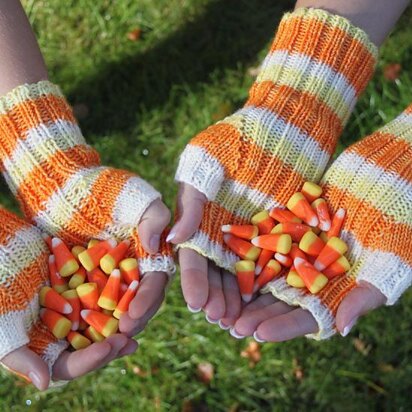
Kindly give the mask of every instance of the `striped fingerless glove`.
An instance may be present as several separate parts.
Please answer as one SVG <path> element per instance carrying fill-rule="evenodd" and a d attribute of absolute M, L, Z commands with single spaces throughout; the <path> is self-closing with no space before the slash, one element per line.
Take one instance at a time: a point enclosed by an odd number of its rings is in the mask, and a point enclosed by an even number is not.
<path fill-rule="evenodd" d="M 176 175 L 176 181 L 188 183 L 207 196 L 208 200 L 200 228 L 191 239 L 179 246 L 190 248 L 211 259 L 221 267 L 233 272 L 235 261 L 239 259 L 224 245 L 221 224 L 246 224 L 255 213 L 286 204 L 289 198 L 300 189 L 305 181 L 319 181 L 334 150 L 338 139 L 358 98 L 372 76 L 377 56 L 377 49 L 368 39 L 366 34 L 345 19 L 317 9 L 299 9 L 283 17 L 268 55 L 264 61 L 260 74 L 250 90 L 248 99 L 244 107 L 222 121 L 210 127 L 193 138 L 182 154 Z"/>
<path fill-rule="evenodd" d="M 347 212 L 341 235 L 350 248 L 346 255 L 352 267 L 346 275 L 333 278 L 316 296 L 288 286 L 282 277 L 265 287 L 264 292 L 272 292 L 274 296 L 292 305 L 298 305 L 308 310 L 313 314 L 319 325 L 319 333 L 308 336 L 317 339 L 327 338 L 336 332 L 335 317 L 338 308 L 345 295 L 361 281 L 366 281 L 380 290 L 387 298 L 387 305 L 393 305 L 412 283 L 412 250 L 409 243 L 412 238 L 412 104 L 396 119 L 381 129 L 345 150 L 327 171 L 322 182 L 325 190 L 324 196 L 334 212 L 343 207 Z"/>
<path fill-rule="evenodd" d="M 0 99 L 0 158 L 4 176 L 14 195 L 19 199 L 25 215 L 44 232 L 61 238 L 70 244 L 80 244 L 88 242 L 91 238 L 104 239 L 111 237 L 122 239 L 132 236 L 136 243 L 136 250 L 141 272 L 154 271 L 172 272 L 174 268 L 171 252 L 164 241 L 162 251 L 156 256 L 148 256 L 140 245 L 136 230 L 141 217 L 149 205 L 161 195 L 142 179 L 128 172 L 100 165 L 99 157 L 96 151 L 87 145 L 70 107 L 58 87 L 47 81 L 42 81 L 35 84 L 19 86 L 8 94 Z"/>
<path fill-rule="evenodd" d="M 65 341 L 56 339 L 39 318 L 39 299 L 38 294 L 41 287 L 45 285 L 48 279 L 48 260 L 49 252 L 47 246 L 43 240 L 40 231 L 4 209 L 0 207 L 0 360 L 13 351 L 25 345 L 42 357 L 49 367 L 51 373 L 52 366 L 60 354 L 69 344 Z"/>

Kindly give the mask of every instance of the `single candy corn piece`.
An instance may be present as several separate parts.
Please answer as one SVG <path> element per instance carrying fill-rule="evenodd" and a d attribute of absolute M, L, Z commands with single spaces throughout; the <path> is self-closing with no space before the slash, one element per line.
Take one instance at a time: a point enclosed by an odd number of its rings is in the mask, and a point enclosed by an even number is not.
<path fill-rule="evenodd" d="M 292 266 L 286 278 L 286 282 L 291 286 L 297 288 L 304 288 L 305 286 L 305 284 L 301 277 L 299 275 L 294 266 Z"/>
<path fill-rule="evenodd" d="M 50 255 L 48 260 L 49 274 L 50 282 L 52 287 L 57 293 L 61 293 L 68 289 L 68 286 L 66 280 L 60 276 L 60 275 L 57 271 L 55 259 L 55 255 Z"/>
<path fill-rule="evenodd" d="M 319 236 L 324 243 L 326 244 L 329 239 L 329 237 L 328 237 L 326 232 L 320 232 Z"/>
<path fill-rule="evenodd" d="M 94 327 L 90 326 L 88 326 L 84 331 L 84 336 L 85 336 L 93 342 L 100 342 L 104 340 L 105 338 L 102 334 L 97 331 Z M 87 324 L 85 325 L 88 325 L 87 322 L 83 321 Z"/>
<path fill-rule="evenodd" d="M 321 251 L 314 264 L 315 268 L 320 271 L 322 271 L 331 264 L 342 256 L 349 249 L 344 241 L 337 237 L 331 237 L 327 243 Z"/>
<path fill-rule="evenodd" d="M 79 254 L 86 250 L 83 246 L 77 245 L 71 249 L 71 252 L 76 259 L 77 259 Z"/>
<path fill-rule="evenodd" d="M 269 250 L 262 249 L 258 259 L 255 266 L 255 275 L 259 275 L 268 262 L 273 258 L 273 251 Z"/>
<path fill-rule="evenodd" d="M 278 253 L 277 252 L 274 256 L 277 262 L 278 261 L 282 266 L 287 267 L 291 267 L 293 263 L 293 261 L 291 257 L 290 256 Z"/>
<path fill-rule="evenodd" d="M 345 273 L 350 269 L 350 264 L 348 260 L 347 260 L 345 256 L 342 256 L 339 258 L 322 271 L 328 278 L 328 279 L 332 279 L 332 278 Z"/>
<path fill-rule="evenodd" d="M 96 239 L 92 239 L 88 242 L 87 249 L 89 249 L 101 242 L 100 240 Z"/>
<path fill-rule="evenodd" d="M 51 309 L 44 308 L 40 310 L 40 317 L 42 321 L 48 328 L 57 339 L 62 339 L 67 336 L 70 331 L 71 327 L 71 321 L 65 317 L 61 314 Z"/>
<path fill-rule="evenodd" d="M 299 244 L 299 248 L 306 253 L 312 256 L 318 256 L 323 248 L 324 248 L 325 244 L 316 234 L 311 231 L 308 231 L 302 238 Z"/>
<path fill-rule="evenodd" d="M 300 249 L 298 244 L 297 243 L 293 243 L 290 250 L 289 254 L 293 261 L 296 257 L 300 257 L 304 259 L 306 258 L 306 256 L 304 252 Z"/>
<path fill-rule="evenodd" d="M 294 242 L 299 242 L 305 233 L 311 230 L 312 229 L 308 226 L 300 223 L 287 222 L 285 223 L 280 223 L 273 228 L 271 232 L 272 233 L 276 234 L 278 233 L 289 234 Z"/>
<path fill-rule="evenodd" d="M 74 289 L 81 284 L 85 282 L 86 278 L 86 272 L 84 268 L 82 267 L 81 267 L 71 276 L 68 284 L 70 289 Z"/>
<path fill-rule="evenodd" d="M 268 234 L 266 235 L 262 235 L 257 237 L 252 240 L 252 244 L 260 248 L 265 249 L 284 254 L 288 254 L 291 248 L 292 240 L 291 236 L 287 234 Z"/>
<path fill-rule="evenodd" d="M 287 222 L 296 223 L 302 223 L 302 220 L 288 210 L 279 208 L 275 208 L 271 210 L 269 214 L 272 218 L 280 223 L 289 223 Z"/>
<path fill-rule="evenodd" d="M 99 297 L 98 304 L 101 308 L 109 310 L 114 310 L 118 304 L 120 284 L 120 271 L 116 268 L 110 275 L 106 284 Z"/>
<path fill-rule="evenodd" d="M 91 345 L 91 340 L 79 333 L 74 331 L 70 331 L 67 336 L 67 339 L 71 345 L 75 350 L 83 349 Z"/>
<path fill-rule="evenodd" d="M 343 225 L 345 219 L 346 213 L 345 209 L 341 208 L 342 209 L 338 209 L 334 216 L 333 216 L 330 230 L 327 233 L 328 238 L 337 237 L 341 236 L 340 235 L 341 229 Z"/>
<path fill-rule="evenodd" d="M 130 240 L 124 240 L 104 255 L 100 261 L 100 266 L 103 271 L 107 274 L 111 274 L 115 268 L 119 265 L 119 263 L 125 256 L 130 245 Z"/>
<path fill-rule="evenodd" d="M 113 238 L 108 240 L 99 242 L 90 248 L 86 250 L 79 254 L 78 258 L 83 266 L 87 271 L 91 271 L 99 266 L 101 260 L 103 256 L 115 247 L 116 247 L 117 243 Z"/>
<path fill-rule="evenodd" d="M 236 262 L 235 267 L 239 288 L 242 298 L 243 302 L 249 302 L 252 298 L 254 286 L 255 272 L 255 262 L 248 260 L 243 260 Z"/>
<path fill-rule="evenodd" d="M 52 244 L 52 237 L 49 235 L 45 233 L 41 233 L 43 234 L 41 235 L 43 239 L 47 245 L 51 253 L 53 253 Z"/>
<path fill-rule="evenodd" d="M 105 337 L 111 336 L 116 333 L 118 329 L 118 320 L 112 317 L 96 311 L 87 309 L 85 309 L 81 311 L 82 318 L 91 326 L 96 329 L 96 330 Z"/>
<path fill-rule="evenodd" d="M 136 294 L 139 284 L 140 283 L 136 280 L 131 282 L 129 286 L 117 305 L 113 313 L 113 316 L 119 320 L 122 314 L 127 312 L 129 307 L 130 302 L 132 301 Z"/>
<path fill-rule="evenodd" d="M 126 283 L 121 282 L 119 292 L 119 301 L 121 300 L 123 296 L 126 292 L 128 289 L 128 284 Z M 138 282 L 140 281 L 135 280 Z M 133 282 L 132 280 L 131 284 Z"/>
<path fill-rule="evenodd" d="M 79 329 L 80 317 L 81 303 L 78 295 L 76 290 L 68 290 L 64 292 L 63 291 L 62 295 L 70 304 L 73 309 L 71 313 L 65 316 L 72 322 L 71 329 L 74 331 Z"/>
<path fill-rule="evenodd" d="M 268 234 L 274 226 L 275 224 L 274 220 L 269 216 L 269 212 L 265 211 L 263 211 L 256 214 L 251 218 L 251 222 L 252 224 L 257 226 L 259 231 L 259 234 Z"/>
<path fill-rule="evenodd" d="M 297 272 L 302 279 L 306 286 L 312 294 L 316 294 L 328 283 L 328 279 L 325 275 L 321 273 L 311 264 L 307 261 L 301 258 L 297 257 L 294 261 L 294 265 Z"/>
<path fill-rule="evenodd" d="M 75 273 L 79 269 L 79 265 L 76 259 L 70 251 L 63 241 L 57 238 L 52 238 L 52 245 L 53 253 L 55 257 L 56 261 L 56 266 L 57 270 L 62 277 L 66 277 L 71 275 Z"/>
<path fill-rule="evenodd" d="M 222 225 L 221 229 L 223 233 L 228 233 L 233 235 L 239 238 L 247 240 L 250 240 L 255 237 L 259 235 L 259 230 L 257 226 L 253 225 Z"/>
<path fill-rule="evenodd" d="M 62 314 L 70 314 L 73 310 L 73 309 L 69 302 L 56 291 L 49 286 L 45 286 L 40 289 L 39 296 L 40 305 L 49 309 L 51 309 Z"/>
<path fill-rule="evenodd" d="M 301 191 L 301 192 L 310 203 L 319 198 L 322 194 L 322 188 L 318 185 L 314 183 L 310 182 L 305 182 Z"/>
<path fill-rule="evenodd" d="M 322 198 L 319 198 L 314 201 L 313 201 L 311 205 L 312 207 L 315 211 L 319 220 L 319 229 L 326 232 L 331 229 L 331 220 L 328 208 L 326 201 Z"/>
<path fill-rule="evenodd" d="M 128 284 L 135 280 L 139 281 L 140 279 L 140 274 L 137 259 L 133 258 L 126 258 L 128 259 L 123 259 L 119 264 L 119 268 L 121 273 L 122 279 L 122 280 Z"/>
<path fill-rule="evenodd" d="M 246 260 L 250 260 L 254 261 L 258 259 L 261 250 L 257 247 L 253 245 L 245 240 L 236 237 L 230 234 L 225 234 L 223 237 L 225 244 L 235 253 L 242 259 Z"/>
<path fill-rule="evenodd" d="M 99 294 L 100 294 L 106 285 L 108 278 L 102 271 L 100 268 L 96 268 L 91 271 L 87 272 L 87 276 L 88 282 L 96 283 L 97 285 L 98 290 Z"/>
<path fill-rule="evenodd" d="M 271 259 L 263 269 L 261 273 L 256 279 L 254 285 L 254 292 L 258 291 L 259 290 L 269 282 L 273 280 L 281 271 L 281 267 L 279 263 L 275 260 Z"/>
<path fill-rule="evenodd" d="M 311 207 L 308 201 L 302 193 L 297 192 L 290 198 L 287 204 L 287 208 L 311 227 L 315 227 L 320 223 L 314 211 Z"/>
<path fill-rule="evenodd" d="M 99 294 L 97 284 L 93 282 L 90 282 L 79 285 L 76 289 L 78 295 L 82 305 L 84 308 L 93 310 L 100 311 L 100 308 L 97 303 L 99 299 Z"/>
<path fill-rule="evenodd" d="M 80 331 L 84 331 L 90 326 L 81 318 L 80 318 L 78 330 Z M 80 312 L 79 313 L 80 315 Z"/>

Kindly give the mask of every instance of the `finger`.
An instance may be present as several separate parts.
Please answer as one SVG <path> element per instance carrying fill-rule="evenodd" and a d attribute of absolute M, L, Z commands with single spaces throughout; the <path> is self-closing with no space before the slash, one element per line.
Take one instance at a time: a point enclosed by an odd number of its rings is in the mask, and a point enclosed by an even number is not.
<path fill-rule="evenodd" d="M 160 239 L 162 233 L 169 223 L 171 218 L 171 214 L 169 210 L 160 199 L 157 199 L 152 202 L 143 215 L 138 226 L 138 234 L 143 247 L 148 253 L 153 254 L 157 253 L 159 249 Z"/>
<path fill-rule="evenodd" d="M 311 313 L 303 309 L 299 308 L 282 315 L 276 316 L 261 323 L 256 330 L 254 336 L 256 340 L 261 341 L 279 342 L 288 340 L 308 334 L 318 332 L 318 325 Z"/>
<path fill-rule="evenodd" d="M 224 315 L 226 310 L 224 294 L 223 293 L 222 276 L 219 268 L 213 263 L 209 261 L 208 266 L 208 273 L 209 293 L 208 300 L 204 308 L 206 316 L 206 320 L 210 323 L 217 323 Z"/>
<path fill-rule="evenodd" d="M 355 324 L 358 318 L 371 310 L 376 308 L 384 304 L 387 298 L 374 286 L 366 282 L 360 282 L 358 286 L 351 290 L 339 305 L 336 317 L 336 327 L 342 336 L 346 336 Z"/>
<path fill-rule="evenodd" d="M 199 227 L 202 218 L 204 206 L 207 200 L 206 196 L 189 184 L 181 183 L 179 186 L 179 190 L 177 198 L 177 207 L 179 219 L 172 228 L 167 238 L 167 241 L 177 244 L 185 241 L 191 237 Z"/>
<path fill-rule="evenodd" d="M 144 276 L 136 294 L 129 306 L 128 314 L 132 319 L 137 320 L 143 317 L 146 313 L 159 299 L 163 300 L 167 281 L 167 275 L 162 272 L 148 272 Z"/>
<path fill-rule="evenodd" d="M 259 309 L 246 313 L 247 314 L 242 313 L 241 317 L 237 320 L 234 326 L 234 331 L 236 335 L 244 336 L 252 336 L 260 324 L 266 320 L 278 316 L 283 315 L 296 309 L 283 302 L 278 301 L 278 302 L 270 304 Z"/>
<path fill-rule="evenodd" d="M 35 353 L 25 346 L 23 346 L 15 350 L 3 358 L 1 362 L 10 372 L 14 373 L 28 381 L 32 382 L 34 386 L 40 390 L 44 390 L 48 388 L 50 380 L 49 370 L 47 364 Z"/>
<path fill-rule="evenodd" d="M 136 352 L 136 351 L 138 347 L 138 343 L 137 341 L 133 339 L 129 339 L 128 342 L 123 349 L 120 350 L 118 354 L 118 357 L 128 356 Z"/>
<path fill-rule="evenodd" d="M 257 298 L 256 299 L 245 306 L 244 307 L 242 311 L 242 316 L 243 316 L 256 310 L 258 310 L 277 302 L 278 301 L 280 301 L 274 297 L 271 293 L 267 293 L 267 294 L 262 295 Z"/>
<path fill-rule="evenodd" d="M 191 249 L 179 249 L 179 259 L 181 275 L 181 285 L 184 298 L 190 311 L 197 312 L 201 310 L 207 302 L 209 293 L 208 276 L 208 263 L 207 259 Z"/>
<path fill-rule="evenodd" d="M 223 330 L 229 329 L 235 322 L 238 318 L 240 314 L 241 310 L 241 297 L 237 281 L 235 276 L 230 273 L 226 271 L 222 271 L 223 292 L 225 300 L 225 304 L 226 310 L 223 318 L 220 320 L 219 325 Z"/>

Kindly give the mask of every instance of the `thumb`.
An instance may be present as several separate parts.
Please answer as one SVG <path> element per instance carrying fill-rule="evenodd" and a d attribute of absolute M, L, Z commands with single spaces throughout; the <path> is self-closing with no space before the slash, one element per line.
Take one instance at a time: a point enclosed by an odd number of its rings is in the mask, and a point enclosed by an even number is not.
<path fill-rule="evenodd" d="M 350 331 L 357 321 L 359 317 L 376 308 L 383 305 L 387 298 L 374 286 L 366 282 L 360 282 L 357 287 L 351 290 L 343 300 L 339 306 L 336 317 L 336 327 L 342 336 L 346 336 Z"/>
<path fill-rule="evenodd" d="M 3 358 L 1 362 L 6 369 L 30 382 L 40 390 L 45 390 L 49 387 L 50 377 L 49 370 L 47 364 L 35 353 L 25 346 L 23 346 L 15 350 Z"/>
<path fill-rule="evenodd" d="M 202 217 L 205 204 L 207 200 L 206 196 L 189 184 L 181 183 L 179 187 L 179 191 L 177 199 L 177 210 L 179 218 L 178 222 L 173 226 L 166 240 L 176 244 L 183 242 L 190 238 L 195 232 L 199 228 Z"/>
<path fill-rule="evenodd" d="M 153 254 L 157 253 L 159 249 L 160 239 L 162 233 L 169 223 L 171 218 L 171 214 L 169 210 L 159 198 L 151 203 L 143 215 L 138 226 L 138 234 L 143 247 L 148 253 Z"/>

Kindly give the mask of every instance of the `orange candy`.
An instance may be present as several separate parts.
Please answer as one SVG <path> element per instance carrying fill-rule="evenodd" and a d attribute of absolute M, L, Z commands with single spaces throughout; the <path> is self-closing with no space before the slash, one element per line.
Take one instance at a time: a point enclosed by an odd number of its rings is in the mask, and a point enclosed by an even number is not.
<path fill-rule="evenodd" d="M 302 193 L 297 192 L 290 198 L 287 204 L 287 208 L 311 227 L 315 227 L 320 223 L 314 211 L 311 207 L 308 201 Z"/>
<path fill-rule="evenodd" d="M 105 337 L 111 336 L 117 332 L 118 328 L 118 320 L 114 318 L 103 313 L 87 309 L 81 310 L 81 317 L 91 326 L 98 332 Z"/>
<path fill-rule="evenodd" d="M 100 308 L 97 303 L 99 299 L 99 295 L 98 288 L 96 283 L 89 282 L 79 285 L 76 289 L 78 295 L 82 305 L 85 308 L 100 311 Z"/>
<path fill-rule="evenodd" d="M 262 249 L 258 259 L 256 263 L 255 270 L 255 275 L 259 275 L 268 262 L 273 258 L 273 251 L 264 249 Z"/>
<path fill-rule="evenodd" d="M 310 182 L 305 182 L 302 188 L 301 192 L 310 203 L 319 198 L 322 194 L 322 188 L 318 185 L 314 183 Z"/>
<path fill-rule="evenodd" d="M 48 261 L 49 272 L 50 282 L 52 286 L 52 287 L 56 292 L 61 293 L 68 289 L 68 286 L 66 280 L 61 277 L 59 273 L 57 273 L 56 263 L 55 261 L 55 257 L 54 255 L 50 255 Z"/>
<path fill-rule="evenodd" d="M 71 321 L 69 320 L 61 314 L 53 310 L 44 308 L 40 310 L 40 317 L 42 321 L 48 328 L 56 338 L 61 339 L 67 336 L 70 331 L 71 327 Z"/>
<path fill-rule="evenodd" d="M 99 266 L 100 261 L 103 257 L 105 255 L 117 245 L 117 243 L 113 238 L 108 240 L 99 242 L 93 246 L 87 249 L 78 255 L 79 260 L 87 271 L 91 271 Z"/>
<path fill-rule="evenodd" d="M 291 222 L 287 222 L 285 223 L 281 223 L 277 225 L 272 229 L 271 233 L 274 234 L 278 234 L 282 233 L 285 234 L 289 234 L 294 242 L 299 242 L 305 233 L 311 230 L 312 229 L 308 226 L 304 224 L 295 223 Z"/>
<path fill-rule="evenodd" d="M 79 265 L 76 259 L 65 244 L 64 245 L 63 241 L 57 238 L 53 238 L 51 242 L 52 244 L 53 253 L 55 257 L 56 261 L 56 266 L 57 270 L 62 277 L 66 277 L 71 275 L 75 273 L 79 269 Z"/>
<path fill-rule="evenodd" d="M 261 250 L 257 247 L 253 245 L 245 240 L 236 237 L 230 234 L 226 234 L 222 237 L 227 246 L 242 259 L 246 260 L 250 260 L 254 261 L 258 259 Z"/>
<path fill-rule="evenodd" d="M 87 327 L 83 332 L 86 337 L 93 342 L 100 342 L 104 340 L 105 338 L 102 334 L 98 332 L 95 328 L 91 326 L 87 326 Z M 88 325 L 87 322 L 86 323 L 83 319 L 83 323 L 84 321 L 86 325 Z"/>
<path fill-rule="evenodd" d="M 120 261 L 124 258 L 127 252 L 130 245 L 130 240 L 125 240 L 120 242 L 117 246 L 110 250 L 101 258 L 100 262 L 100 266 L 103 271 L 107 274 L 111 274 L 118 265 Z"/>
<path fill-rule="evenodd" d="M 259 235 L 259 230 L 257 226 L 253 225 L 223 225 L 221 228 L 222 232 L 231 234 L 239 238 L 247 240 L 250 240 Z"/>
<path fill-rule="evenodd" d="M 79 333 L 74 331 L 70 331 L 67 336 L 67 339 L 75 350 L 83 349 L 91 345 L 91 340 Z"/>
<path fill-rule="evenodd" d="M 296 270 L 295 266 L 293 265 L 288 273 L 287 277 L 286 278 L 286 282 L 291 286 L 297 288 L 303 288 L 305 287 L 305 283 L 304 282 Z"/>
<path fill-rule="evenodd" d="M 337 237 L 331 237 L 327 243 L 321 251 L 314 264 L 315 268 L 321 271 L 327 267 L 341 257 L 347 251 L 348 247 L 344 241 Z"/>
<path fill-rule="evenodd" d="M 111 274 L 108 279 L 107 283 L 102 291 L 98 300 L 98 304 L 101 308 L 106 309 L 111 311 L 115 309 L 118 303 L 119 298 L 120 282 L 121 277 L 120 276 L 120 271 L 116 268 Z"/>
<path fill-rule="evenodd" d="M 328 208 L 326 201 L 322 198 L 317 198 L 311 205 L 314 210 L 315 210 L 319 220 L 319 229 L 326 232 L 331 229 L 331 220 Z"/>
<path fill-rule="evenodd" d="M 123 281 L 128 284 L 135 280 L 139 281 L 140 279 L 140 274 L 137 259 L 133 258 L 126 258 L 128 259 L 123 259 L 119 264 L 119 266 L 122 278 Z"/>
<path fill-rule="evenodd" d="M 302 220 L 296 216 L 291 212 L 288 210 L 279 208 L 275 208 L 271 210 L 269 214 L 272 218 L 280 223 L 289 223 L 287 222 L 296 223 L 302 223 Z"/>
<path fill-rule="evenodd" d="M 65 298 L 58 294 L 58 292 L 48 286 L 45 286 L 40 289 L 39 296 L 40 305 L 49 309 L 51 309 L 62 314 L 68 314 L 72 313 L 73 309 L 69 302 Z"/>
<path fill-rule="evenodd" d="M 290 256 L 278 253 L 277 252 L 274 256 L 276 260 L 277 261 L 283 266 L 287 267 L 291 267 L 293 263 L 293 261 L 291 257 Z"/>
<path fill-rule="evenodd" d="M 301 258 L 297 257 L 294 261 L 294 265 L 297 272 L 311 293 L 315 294 L 319 292 L 328 282 L 328 278 L 323 274 L 319 272 L 316 268 L 307 261 Z"/>
<path fill-rule="evenodd" d="M 262 235 L 257 237 L 252 240 L 252 244 L 260 248 L 265 249 L 284 254 L 288 254 L 291 248 L 292 240 L 291 236 L 287 234 L 268 234 L 266 235 Z"/>
<path fill-rule="evenodd" d="M 249 302 L 252 298 L 254 286 L 255 272 L 255 262 L 248 260 L 243 260 L 236 262 L 235 267 L 238 283 L 243 302 Z"/>
<path fill-rule="evenodd" d="M 118 319 L 120 319 L 121 315 L 124 313 L 128 311 L 129 305 L 135 296 L 139 285 L 139 282 L 136 280 L 131 282 L 126 291 L 123 295 L 116 307 L 113 313 L 113 316 Z"/>
<path fill-rule="evenodd" d="M 101 270 L 100 268 L 96 268 L 91 271 L 87 273 L 87 278 L 89 282 L 96 283 L 98 289 L 99 295 L 106 285 L 108 278 Z"/>
<path fill-rule="evenodd" d="M 338 210 L 333 217 L 330 230 L 327 233 L 328 238 L 337 237 L 339 237 L 341 229 L 343 225 L 345 219 L 346 213 L 345 209 L 341 208 L 342 209 L 338 209 Z"/>
<path fill-rule="evenodd" d="M 82 267 L 81 267 L 71 276 L 68 284 L 70 289 L 74 289 L 85 281 L 86 277 L 86 272 L 84 268 Z"/>
<path fill-rule="evenodd" d="M 318 256 L 321 251 L 324 248 L 325 244 L 316 234 L 311 231 L 305 234 L 302 238 L 299 244 L 299 248 L 303 251 L 309 255 L 314 256 Z"/>
<path fill-rule="evenodd" d="M 72 322 L 71 329 L 72 330 L 74 331 L 79 329 L 80 317 L 81 303 L 78 295 L 76 290 L 68 290 L 64 292 L 63 291 L 62 295 L 69 303 L 73 309 L 72 312 L 67 315 L 67 318 Z"/>
<path fill-rule="evenodd" d="M 275 278 L 281 271 L 281 267 L 279 263 L 275 260 L 271 259 L 264 268 L 261 273 L 256 279 L 255 283 L 254 284 L 254 292 L 258 291 L 260 289 Z"/>
<path fill-rule="evenodd" d="M 323 273 L 329 278 L 327 279 L 331 279 L 339 275 L 346 273 L 350 268 L 350 264 L 346 258 L 346 257 L 342 256 L 339 258 L 325 269 L 323 269 Z"/>
<path fill-rule="evenodd" d="M 270 217 L 268 212 L 267 211 L 263 211 L 256 214 L 251 218 L 251 222 L 252 224 L 257 226 L 259 231 L 259 234 L 265 234 L 270 233 L 271 229 L 273 228 L 275 224 L 274 220 Z"/>

